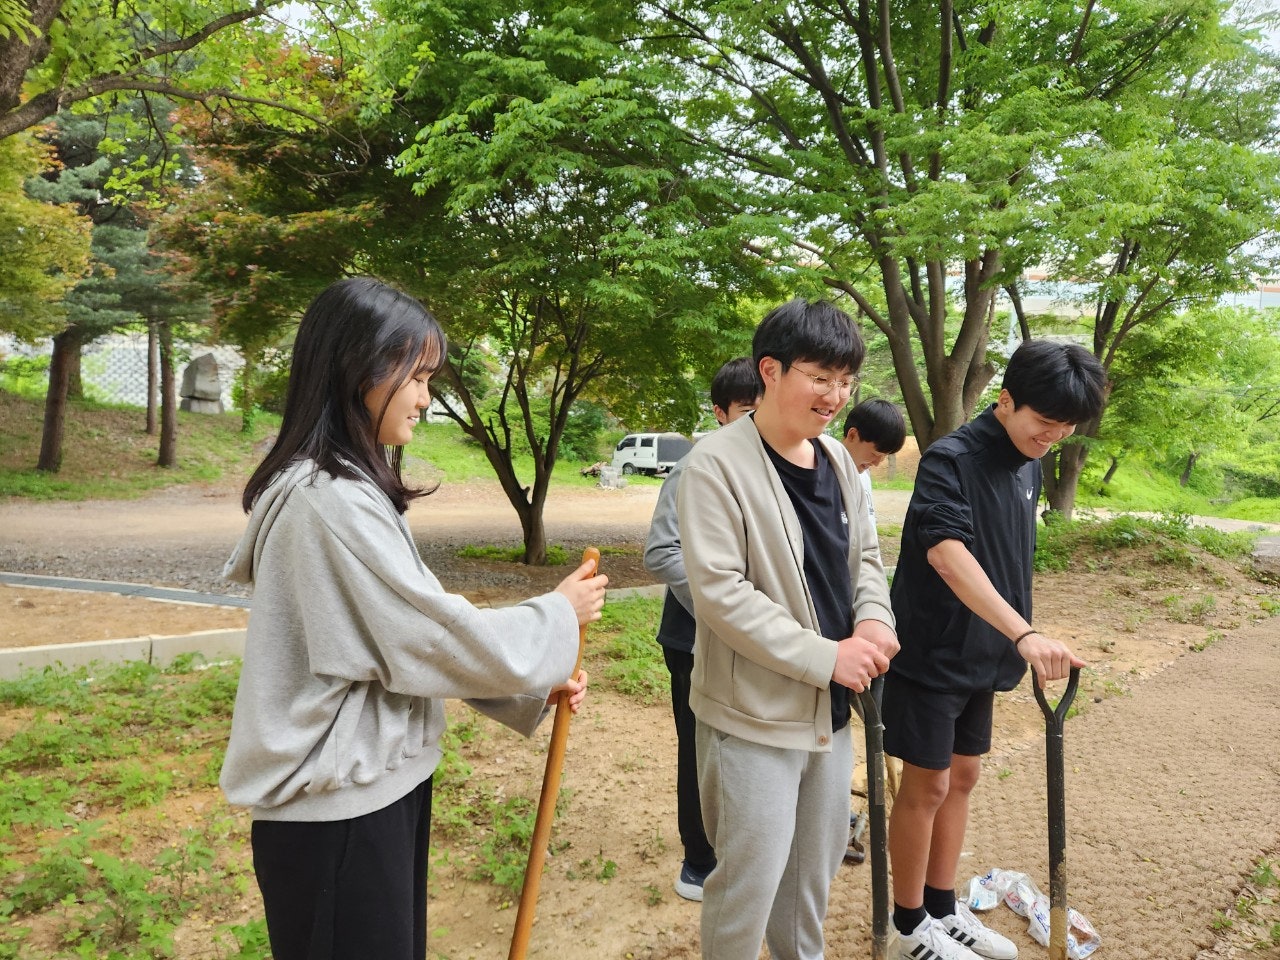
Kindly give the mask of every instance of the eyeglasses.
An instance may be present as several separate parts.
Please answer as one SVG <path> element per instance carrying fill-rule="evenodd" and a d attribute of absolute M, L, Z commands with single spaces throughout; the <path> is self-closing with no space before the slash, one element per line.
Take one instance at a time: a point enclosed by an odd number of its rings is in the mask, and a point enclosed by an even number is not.
<path fill-rule="evenodd" d="M 851 376 L 847 379 L 833 379 L 825 376 L 812 374 L 805 371 L 793 364 L 791 368 L 796 370 L 811 381 L 814 393 L 819 396 L 826 396 L 834 388 L 848 397 L 859 384 L 861 380 L 856 376 Z"/>

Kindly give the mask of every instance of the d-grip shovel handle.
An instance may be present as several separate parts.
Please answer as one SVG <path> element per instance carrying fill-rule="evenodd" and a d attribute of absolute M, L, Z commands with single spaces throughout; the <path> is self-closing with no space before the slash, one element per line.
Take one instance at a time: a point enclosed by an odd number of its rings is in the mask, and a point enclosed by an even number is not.
<path fill-rule="evenodd" d="M 889 913 L 889 897 L 886 808 L 885 803 L 885 774 L 883 740 L 884 728 L 873 686 L 857 695 L 861 706 L 865 731 L 866 745 L 868 814 L 870 825 L 870 859 L 871 863 L 873 916 L 872 923 L 872 960 L 885 960 L 888 935 Z M 884 683 L 878 677 L 876 683 Z"/>
<path fill-rule="evenodd" d="M 1079 668 L 1073 666 L 1070 671 L 1068 684 L 1055 709 L 1050 706 L 1045 696 L 1038 676 L 1033 669 L 1033 689 L 1038 702 L 1047 722 L 1055 725 L 1060 731 L 1066 715 L 1074 699 L 1077 690 L 1079 678 Z"/>
<path fill-rule="evenodd" d="M 1067 897 L 1065 799 L 1065 764 L 1063 738 L 1064 720 L 1077 690 L 1080 668 L 1072 666 L 1066 690 L 1054 710 L 1050 707 L 1033 668 L 1032 683 L 1036 698 L 1046 719 L 1046 752 L 1050 889 L 1050 915 L 1049 960 L 1067 960 Z"/>

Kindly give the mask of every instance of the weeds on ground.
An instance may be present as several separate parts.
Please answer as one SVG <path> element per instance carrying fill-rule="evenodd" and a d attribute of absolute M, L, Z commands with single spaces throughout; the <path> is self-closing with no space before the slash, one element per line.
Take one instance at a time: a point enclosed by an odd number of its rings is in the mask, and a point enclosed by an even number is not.
<path fill-rule="evenodd" d="M 1240 562 L 1251 554 L 1256 535 L 1245 532 L 1224 532 L 1211 527 L 1193 526 L 1186 515 L 1168 514 L 1153 518 L 1122 515 L 1106 520 L 1073 520 L 1049 519 L 1039 534 L 1035 556 L 1035 570 L 1040 571 L 1064 571 L 1082 563 L 1089 569 L 1108 569 L 1115 564 L 1132 562 L 1122 554 L 1132 548 L 1146 548 L 1151 564 L 1189 570 L 1197 566 L 1196 551 L 1203 551 L 1224 560 Z"/>
<path fill-rule="evenodd" d="M 1264 952 L 1268 957 L 1280 944 L 1280 860 L 1265 856 L 1258 859 L 1230 908 L 1216 912 L 1210 927 L 1219 933 L 1229 935 L 1234 943 L 1241 945 L 1252 951 Z"/>
<path fill-rule="evenodd" d="M 663 602 L 662 598 L 636 597 L 623 600 L 611 600 L 604 608 L 601 621 L 593 626 L 588 651 L 592 660 L 603 663 L 603 670 L 597 673 L 607 685 L 624 695 L 650 704 L 665 696 L 669 688 L 669 680 L 660 646 L 655 640 Z"/>
<path fill-rule="evenodd" d="M 143 662 L 87 669 L 47 668 L 0 684 L 7 737 L 0 745 L 0 960 L 32 957 L 30 943 L 41 942 L 41 958 L 94 957 L 124 960 L 172 956 L 176 931 L 188 917 L 222 917 L 252 886 L 246 820 L 216 801 L 207 815 L 179 828 L 165 812 L 177 796 L 215 789 L 234 702 L 239 664 L 206 665 L 186 656 L 165 671 Z M 468 757 L 485 747 L 485 720 L 461 709 L 444 736 L 433 791 L 433 855 L 445 857 L 508 896 L 519 892 L 536 814 L 536 797 L 504 797 L 500 791 L 477 786 Z M 667 678 L 655 636 L 662 606 L 659 598 L 610 601 L 589 645 L 595 687 L 650 701 L 665 693 Z M 247 960 L 268 955 L 265 926 L 257 920 L 217 927 L 219 955 Z M 602 849 L 567 868 L 601 884 L 615 877 L 619 864 Z M 556 811 L 566 812 L 573 799 L 563 790 Z M 657 833 L 650 844 L 660 851 L 665 843 Z"/>
<path fill-rule="evenodd" d="M 119 960 L 172 956 L 174 931 L 193 912 L 212 918 L 247 889 L 249 866 L 241 829 L 224 806 L 180 831 L 172 831 L 160 804 L 175 791 L 195 791 L 213 786 L 228 730 L 238 668 L 226 664 L 199 671 L 191 657 L 164 671 L 143 662 L 99 670 L 50 668 L 0 683 L 0 707 L 21 719 L 0 748 L 0 918 L 0 957 L 28 957 L 22 948 L 34 929 L 61 946 L 43 956 L 97 956 Z M 249 958 L 253 935 L 224 929 L 239 944 L 237 956 Z M 154 842 L 169 832 L 169 843 Z"/>

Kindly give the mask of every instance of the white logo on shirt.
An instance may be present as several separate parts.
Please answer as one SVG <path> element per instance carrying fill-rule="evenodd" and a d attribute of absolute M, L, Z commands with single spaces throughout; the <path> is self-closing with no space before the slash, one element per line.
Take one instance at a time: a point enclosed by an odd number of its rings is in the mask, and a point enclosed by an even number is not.
<path fill-rule="evenodd" d="M 1025 495 L 1028 500 L 1031 500 L 1033 495 L 1033 489 L 1027 489 Z"/>
<path fill-rule="evenodd" d="M 848 526 L 847 514 L 843 509 L 841 512 L 841 519 L 842 525 Z"/>

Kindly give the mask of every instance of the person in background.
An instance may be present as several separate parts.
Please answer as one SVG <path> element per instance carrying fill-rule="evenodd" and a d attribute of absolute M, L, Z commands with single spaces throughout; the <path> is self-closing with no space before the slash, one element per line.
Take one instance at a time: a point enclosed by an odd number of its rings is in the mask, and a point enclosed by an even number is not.
<path fill-rule="evenodd" d="M 684 855 L 674 891 L 685 900 L 701 902 L 705 878 L 715 866 L 715 854 L 704 829 L 698 789 L 695 743 L 695 720 L 688 703 L 695 630 L 692 599 L 683 562 L 677 516 L 677 488 L 687 455 L 669 473 L 659 493 L 644 553 L 644 567 L 667 586 L 657 637 L 670 675 L 671 700 L 677 738 L 677 822 Z M 721 427 L 755 410 L 762 386 L 750 356 L 727 361 L 713 377 L 710 390 L 714 416 Z"/>
<path fill-rule="evenodd" d="M 850 455 L 858 472 L 858 478 L 864 490 L 870 523 L 873 531 L 877 531 L 870 470 L 901 450 L 905 443 L 906 425 L 902 414 L 897 406 L 886 400 L 874 398 L 862 402 L 851 408 L 844 421 L 842 443 Z M 860 837 L 867 823 L 865 814 L 858 809 L 850 813 L 850 837 L 845 856 L 846 861 L 860 865 L 865 859 L 865 850 Z M 892 764 L 888 764 L 889 784 L 896 784 L 896 773 Z M 878 677 L 873 687 L 878 696 L 884 682 Z"/>
<path fill-rule="evenodd" d="M 870 475 L 870 469 L 879 465 L 888 457 L 899 452 L 905 444 L 906 426 L 902 413 L 897 406 L 886 400 L 874 398 L 858 403 L 849 411 L 844 423 L 842 443 L 850 454 L 858 471 L 859 480 L 865 491 L 870 521 L 874 530 L 876 522 Z"/>

